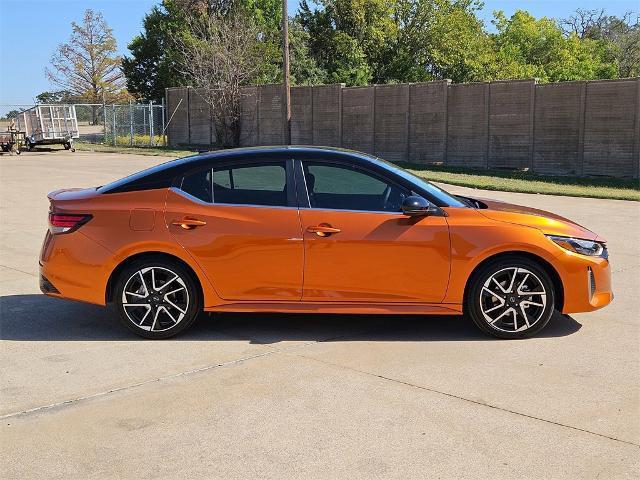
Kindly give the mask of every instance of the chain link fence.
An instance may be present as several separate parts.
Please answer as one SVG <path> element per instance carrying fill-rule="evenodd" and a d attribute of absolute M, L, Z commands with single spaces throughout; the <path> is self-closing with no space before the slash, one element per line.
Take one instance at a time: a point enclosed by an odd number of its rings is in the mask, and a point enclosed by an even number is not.
<path fill-rule="evenodd" d="M 166 120 L 164 104 L 150 103 L 108 104 L 74 104 L 78 125 L 79 138 L 75 141 L 87 143 L 117 146 L 126 146 L 149 147 L 166 145 Z M 11 123 L 11 119 L 16 117 L 17 113 L 32 107 L 33 105 L 17 105 L 0 105 L 5 112 L 0 121 L 0 131 L 5 131 Z"/>

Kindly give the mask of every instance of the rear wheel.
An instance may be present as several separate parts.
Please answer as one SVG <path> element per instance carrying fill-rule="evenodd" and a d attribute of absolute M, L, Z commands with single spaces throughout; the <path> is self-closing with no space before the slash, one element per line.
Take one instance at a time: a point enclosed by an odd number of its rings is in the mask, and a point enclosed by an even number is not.
<path fill-rule="evenodd" d="M 524 258 L 513 257 L 512 259 L 502 259 L 485 266 L 473 276 L 465 303 L 465 311 L 479 328 L 492 336 L 509 339 L 530 337 L 536 334 L 546 326 L 554 312 L 555 298 L 553 283 L 547 273 L 536 263 Z"/>
<path fill-rule="evenodd" d="M 133 263 L 122 271 L 117 280 L 114 298 L 121 322 L 131 331 L 146 338 L 159 339 L 174 336 L 189 327 L 196 320 L 201 308 L 200 293 L 192 276 L 178 263 L 162 260 L 147 260 Z"/>

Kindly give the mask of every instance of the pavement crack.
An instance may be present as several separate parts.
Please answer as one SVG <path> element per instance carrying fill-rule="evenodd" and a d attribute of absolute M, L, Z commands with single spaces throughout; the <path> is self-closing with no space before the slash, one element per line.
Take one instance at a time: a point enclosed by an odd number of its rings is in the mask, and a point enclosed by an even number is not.
<path fill-rule="evenodd" d="M 0 267 L 4 268 L 21 273 L 31 276 L 36 277 L 37 275 L 33 273 L 24 271 L 16 268 L 4 265 L 0 265 Z"/>
<path fill-rule="evenodd" d="M 211 370 L 240 364 L 250 360 L 275 354 L 280 350 L 270 349 L 261 353 L 221 363 L 212 364 L 197 368 L 173 374 L 158 377 L 92 394 L 78 397 L 50 404 L 43 405 L 20 411 L 6 414 L 0 416 L 0 420 L 17 417 L 27 416 L 45 411 L 73 405 L 82 402 L 141 387 L 151 384 L 195 374 Z"/>
<path fill-rule="evenodd" d="M 329 362 L 316 358 L 294 353 L 294 355 L 330 366 L 341 368 L 354 372 L 388 381 L 429 392 L 492 409 L 534 420 L 588 434 L 640 448 L 640 444 L 589 430 L 536 416 L 520 412 L 495 405 L 474 400 L 455 394 L 397 379 L 340 364 Z"/>
<path fill-rule="evenodd" d="M 188 376 L 207 371 L 219 368 L 227 367 L 243 363 L 248 361 L 278 353 L 285 353 L 290 350 L 295 348 L 304 347 L 321 342 L 336 340 L 344 336 L 336 336 L 330 338 L 315 340 L 298 344 L 290 345 L 280 348 L 274 348 L 266 346 L 267 350 L 258 354 L 248 356 L 226 362 L 213 364 L 169 375 L 162 376 L 92 394 L 52 403 L 2 415 L 0 415 L 0 420 L 11 418 L 27 416 L 50 410 L 71 406 L 83 402 L 142 387 L 151 384 Z"/>

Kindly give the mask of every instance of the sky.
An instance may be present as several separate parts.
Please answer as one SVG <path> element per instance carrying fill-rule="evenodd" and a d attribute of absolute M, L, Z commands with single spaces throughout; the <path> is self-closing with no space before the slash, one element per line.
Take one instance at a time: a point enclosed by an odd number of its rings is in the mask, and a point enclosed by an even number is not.
<path fill-rule="evenodd" d="M 26 105 L 33 104 L 35 96 L 44 91 L 57 89 L 47 81 L 44 71 L 57 45 L 67 41 L 71 32 L 71 21 L 79 22 L 85 9 L 90 8 L 103 13 L 105 19 L 113 30 L 121 54 L 127 53 L 126 45 L 141 30 L 143 17 L 158 0 L 0 0 L 0 88 L 0 115 L 12 109 L 9 105 L 22 104 Z M 528 10 L 536 17 L 543 16 L 565 18 L 578 8 L 589 9 L 605 8 L 609 13 L 619 15 L 629 10 L 640 11 L 640 0 L 542 0 L 525 2 L 512 0 L 484 0 L 484 10 L 479 14 L 491 30 L 490 22 L 493 10 L 504 10 L 508 16 L 519 8 Z M 289 0 L 289 10 L 292 15 L 298 9 L 298 0 Z"/>

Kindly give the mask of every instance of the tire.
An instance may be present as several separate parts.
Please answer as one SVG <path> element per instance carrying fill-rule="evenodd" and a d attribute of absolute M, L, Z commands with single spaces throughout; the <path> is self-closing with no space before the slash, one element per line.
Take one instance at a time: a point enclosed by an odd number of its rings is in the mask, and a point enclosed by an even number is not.
<path fill-rule="evenodd" d="M 533 261 L 520 257 L 514 256 L 492 262 L 482 267 L 472 275 L 465 300 L 464 311 L 482 331 L 497 338 L 508 339 L 528 338 L 536 334 L 546 326 L 554 313 L 555 303 L 555 293 L 553 283 L 546 271 Z"/>
<path fill-rule="evenodd" d="M 202 300 L 199 288 L 191 273 L 178 263 L 163 259 L 146 259 L 129 264 L 118 276 L 115 288 L 114 301 L 120 320 L 126 328 L 140 336 L 151 339 L 159 339 L 168 338 L 178 334 L 193 324 L 201 310 Z"/>

